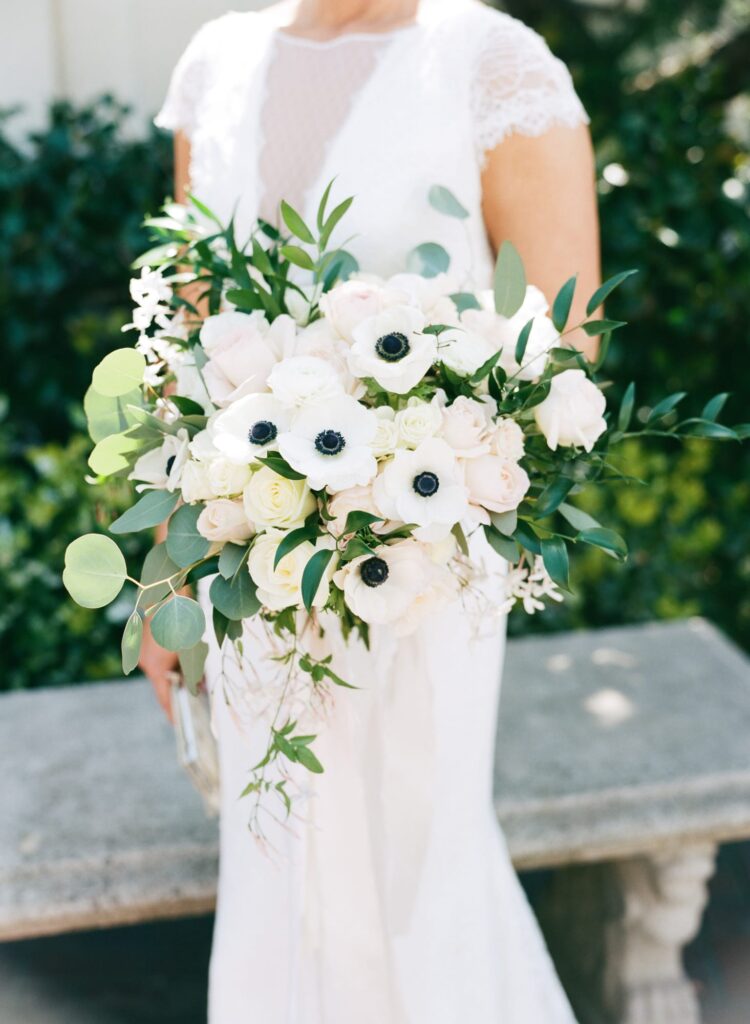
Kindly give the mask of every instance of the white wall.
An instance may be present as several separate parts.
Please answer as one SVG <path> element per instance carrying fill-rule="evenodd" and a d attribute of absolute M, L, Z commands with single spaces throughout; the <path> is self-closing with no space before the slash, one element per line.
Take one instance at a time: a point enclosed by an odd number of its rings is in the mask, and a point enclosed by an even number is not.
<path fill-rule="evenodd" d="M 132 104 L 136 112 L 135 125 L 140 125 L 159 108 L 173 66 L 196 27 L 228 9 L 243 10 L 264 6 L 263 0 L 1 0 L 2 16 L 0 39 L 0 107 L 21 105 L 26 109 L 23 118 L 14 120 L 15 135 L 43 122 L 45 109 L 51 98 L 64 96 L 81 103 L 108 91 Z"/>

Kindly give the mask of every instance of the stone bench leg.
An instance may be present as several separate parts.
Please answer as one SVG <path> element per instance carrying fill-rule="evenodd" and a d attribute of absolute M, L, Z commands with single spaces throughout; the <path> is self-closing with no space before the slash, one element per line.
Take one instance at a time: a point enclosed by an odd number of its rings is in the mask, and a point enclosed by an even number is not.
<path fill-rule="evenodd" d="M 682 966 L 682 948 L 697 935 L 707 898 L 707 883 L 714 871 L 716 847 L 705 844 L 598 865 L 569 868 L 558 873 L 539 915 L 563 981 L 576 1007 L 581 1024 L 700 1024 L 700 1011 L 695 991 Z"/>

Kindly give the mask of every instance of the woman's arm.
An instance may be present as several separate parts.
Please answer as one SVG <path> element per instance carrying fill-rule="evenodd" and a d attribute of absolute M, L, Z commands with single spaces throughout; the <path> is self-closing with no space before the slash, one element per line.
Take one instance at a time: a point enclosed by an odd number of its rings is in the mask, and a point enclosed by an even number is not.
<path fill-rule="evenodd" d="M 170 694 L 171 684 L 169 674 L 178 668 L 178 658 L 175 653 L 167 651 L 155 642 L 151 634 L 149 622 L 144 622 L 144 634 L 139 663 L 141 668 L 152 683 L 158 701 L 168 718 L 172 721 Z M 188 140 L 181 132 L 175 135 L 174 152 L 174 182 L 175 200 L 184 203 L 189 186 L 190 145 Z M 155 529 L 155 542 L 159 543 L 165 540 L 167 528 L 165 523 Z"/>
<path fill-rule="evenodd" d="M 536 138 L 518 134 L 508 137 L 489 153 L 482 178 L 483 211 L 488 234 L 496 250 L 505 239 L 511 241 L 521 253 L 529 282 L 539 287 L 551 303 L 562 284 L 575 272 L 579 276 L 569 323 L 578 323 L 584 318 L 586 303 L 600 282 L 600 256 L 593 153 L 588 129 L 582 125 L 575 128 L 557 127 Z M 570 338 L 589 358 L 596 355 L 597 341 L 579 331 Z"/>

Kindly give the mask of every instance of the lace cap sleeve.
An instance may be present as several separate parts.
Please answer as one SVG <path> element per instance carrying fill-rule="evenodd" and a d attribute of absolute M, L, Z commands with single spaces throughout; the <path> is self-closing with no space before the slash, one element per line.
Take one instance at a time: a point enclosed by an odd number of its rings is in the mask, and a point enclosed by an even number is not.
<path fill-rule="evenodd" d="M 492 11 L 485 24 L 474 71 L 472 98 L 476 146 L 481 159 L 506 137 L 514 133 L 530 136 L 540 136 L 555 125 L 575 126 L 588 122 L 588 117 L 576 93 L 567 67 L 551 53 L 542 37 L 521 22 L 507 15 Z"/>
<path fill-rule="evenodd" d="M 208 79 L 211 68 L 212 42 L 219 20 L 204 24 L 194 35 L 179 60 L 173 71 L 165 100 L 161 109 L 154 119 L 154 123 L 159 127 L 170 131 L 183 131 L 190 139 L 196 126 L 197 112 L 201 99 L 206 93 L 209 87 Z"/>

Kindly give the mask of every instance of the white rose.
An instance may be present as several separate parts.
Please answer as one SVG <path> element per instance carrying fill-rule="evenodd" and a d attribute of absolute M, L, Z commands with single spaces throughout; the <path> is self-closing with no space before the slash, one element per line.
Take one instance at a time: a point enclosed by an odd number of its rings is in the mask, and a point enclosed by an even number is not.
<path fill-rule="evenodd" d="M 523 431 L 517 422 L 509 418 L 501 418 L 497 422 L 491 441 L 492 452 L 500 457 L 518 462 L 525 453 L 524 443 L 525 439 Z"/>
<path fill-rule="evenodd" d="M 536 422 L 546 439 L 550 449 L 555 450 L 559 446 L 579 446 L 590 452 L 599 436 L 607 429 L 604 417 L 606 402 L 603 394 L 581 369 L 567 369 L 550 380 L 550 392 L 546 399 L 534 408 Z"/>
<path fill-rule="evenodd" d="M 353 375 L 359 378 L 372 378 L 390 393 L 405 394 L 418 384 L 436 359 L 437 347 L 434 335 L 423 333 L 425 322 L 424 315 L 415 307 L 404 305 L 394 305 L 383 312 L 362 321 L 353 331 L 354 341 L 348 356 L 349 369 Z"/>
<path fill-rule="evenodd" d="M 488 453 L 490 449 L 490 433 L 492 425 L 490 404 L 460 395 L 443 413 L 443 422 L 440 435 L 461 458 L 473 458 Z"/>
<path fill-rule="evenodd" d="M 320 302 L 321 311 L 334 332 L 347 342 L 351 342 L 355 328 L 363 321 L 381 312 L 389 306 L 406 300 L 406 295 L 401 291 L 385 287 L 382 282 L 357 279 L 352 279 L 337 285 L 321 297 Z"/>
<path fill-rule="evenodd" d="M 442 422 L 442 412 L 438 401 L 434 398 L 430 403 L 417 398 L 410 398 L 407 407 L 396 414 L 395 419 L 399 445 L 408 448 L 416 448 L 422 441 L 438 433 Z"/>
<path fill-rule="evenodd" d="M 200 513 L 196 525 L 199 533 L 211 542 L 240 543 L 248 539 L 253 533 L 253 527 L 248 521 L 241 501 L 220 498 L 208 502 Z"/>
<path fill-rule="evenodd" d="M 407 293 L 409 303 L 419 307 L 430 324 L 452 325 L 458 323 L 458 313 L 457 308 L 449 295 L 459 290 L 445 272 L 428 279 L 419 274 L 401 273 L 390 278 L 387 283 L 388 287 Z"/>
<path fill-rule="evenodd" d="M 373 410 L 377 420 L 377 424 L 375 436 L 370 446 L 372 452 L 376 458 L 381 458 L 392 454 L 396 449 L 398 442 L 398 434 L 395 419 L 395 411 L 389 406 L 380 406 Z"/>
<path fill-rule="evenodd" d="M 474 373 L 497 351 L 497 347 L 480 332 L 469 329 L 470 324 L 464 323 L 462 327 L 441 332 L 438 342 L 438 354 L 441 361 L 450 369 L 462 376 L 469 376 Z"/>
<path fill-rule="evenodd" d="M 209 480 L 208 467 L 206 463 L 188 460 L 183 469 L 181 479 L 181 488 L 183 500 L 187 503 L 210 500 L 216 496 Z"/>
<path fill-rule="evenodd" d="M 481 508 L 496 512 L 506 512 L 517 508 L 528 490 L 530 483 L 527 473 L 518 463 L 492 455 L 484 455 L 465 463 L 465 480 L 468 488 L 471 503 Z"/>
<path fill-rule="evenodd" d="M 274 569 L 274 560 L 277 548 L 285 535 L 282 531 L 270 531 L 259 536 L 253 544 L 248 560 L 248 570 L 257 587 L 257 595 L 262 604 L 276 612 L 302 603 L 301 586 L 302 576 L 306 565 L 315 552 L 324 548 L 332 549 L 335 545 L 332 538 L 321 538 L 314 547 L 311 542 L 304 542 L 282 558 Z M 333 558 L 320 583 L 312 606 L 322 608 L 328 599 L 334 563 Z"/>
<path fill-rule="evenodd" d="M 208 464 L 208 480 L 214 497 L 227 497 L 240 494 L 250 479 L 251 471 L 247 465 L 237 465 L 224 456 L 211 460 Z"/>
<path fill-rule="evenodd" d="M 300 408 L 304 406 L 324 404 L 344 393 L 343 382 L 329 361 L 313 356 L 295 356 L 284 360 L 275 367 L 268 379 L 268 383 L 275 397 L 287 408 Z"/>
<path fill-rule="evenodd" d="M 243 492 L 244 507 L 248 519 L 254 523 L 257 529 L 277 528 L 292 529 L 302 526 L 306 517 L 316 509 L 316 501 L 305 481 L 301 480 L 290 480 L 280 476 L 268 467 L 263 467 L 253 473 Z"/>
<path fill-rule="evenodd" d="M 484 337 L 489 344 L 492 351 L 501 351 L 500 364 L 510 377 L 515 375 L 522 380 L 532 380 L 540 376 L 546 367 L 549 352 L 559 338 L 559 334 L 547 316 L 548 304 L 542 292 L 534 286 L 529 285 L 521 308 L 510 319 L 495 313 L 491 291 L 479 296 L 484 308 L 477 310 L 466 310 L 461 317 L 462 323 L 471 330 Z M 515 361 L 515 347 L 522 330 L 530 319 L 534 322 L 527 343 L 522 367 Z"/>
<path fill-rule="evenodd" d="M 332 535 L 339 536 L 343 533 L 349 511 L 361 511 L 376 515 L 380 514 L 375 504 L 371 485 L 353 487 L 339 492 L 333 496 L 328 505 L 328 511 L 334 518 L 327 523 L 327 528 Z M 375 527 L 379 526 L 376 522 Z"/>
<path fill-rule="evenodd" d="M 321 359 L 330 364 L 341 381 L 345 392 L 357 398 L 361 398 L 366 390 L 362 382 L 352 375 L 349 370 L 347 360 L 349 345 L 336 334 L 326 319 L 320 319 L 302 330 L 297 338 L 294 351 L 294 356 L 311 356 Z"/>
<path fill-rule="evenodd" d="M 222 405 L 245 394 L 267 391 L 267 377 L 275 365 L 293 346 L 297 326 L 290 316 L 279 316 L 270 326 L 262 313 L 225 312 L 205 319 L 199 338 L 209 359 L 202 371 L 212 402 Z"/>

